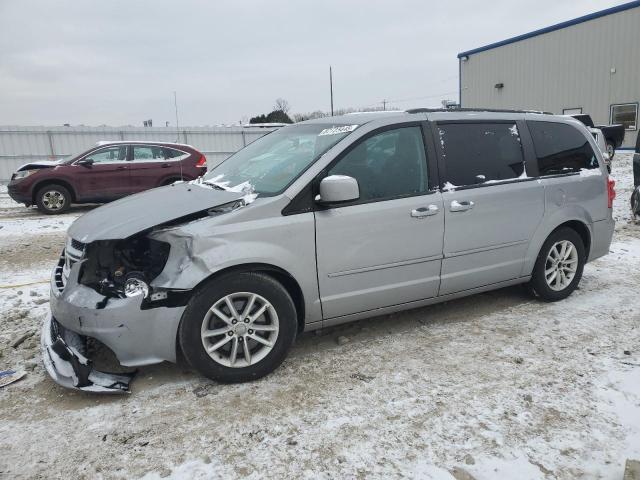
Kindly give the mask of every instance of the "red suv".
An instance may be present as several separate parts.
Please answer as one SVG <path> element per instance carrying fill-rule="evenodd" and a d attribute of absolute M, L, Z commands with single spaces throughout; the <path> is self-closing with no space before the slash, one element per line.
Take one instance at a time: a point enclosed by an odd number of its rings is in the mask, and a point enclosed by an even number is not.
<path fill-rule="evenodd" d="M 104 203 L 134 193 L 182 180 L 192 180 L 204 174 L 207 168 L 205 155 L 188 145 L 152 142 L 128 142 L 101 142 L 89 150 L 68 160 L 56 162 L 37 162 L 24 165 L 14 173 L 8 186 L 8 193 L 14 200 L 27 206 L 35 204 L 41 212 L 48 214 L 62 213 L 67 210 L 72 203 Z"/>

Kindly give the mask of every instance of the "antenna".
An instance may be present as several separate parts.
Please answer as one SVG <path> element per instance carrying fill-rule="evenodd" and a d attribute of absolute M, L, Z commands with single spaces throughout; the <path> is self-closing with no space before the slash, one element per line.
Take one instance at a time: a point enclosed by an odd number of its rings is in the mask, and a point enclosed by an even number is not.
<path fill-rule="evenodd" d="M 176 124 L 177 134 L 176 143 L 179 143 L 179 127 L 178 112 L 177 99 L 177 95 L 176 91 L 173 91 L 174 97 L 175 114 L 176 118 Z M 181 181 L 184 181 L 182 160 L 179 161 L 180 167 L 180 177 Z"/>
<path fill-rule="evenodd" d="M 175 114 L 176 118 L 176 122 L 177 134 L 176 143 L 180 142 L 179 141 L 179 129 L 178 112 L 177 99 L 177 95 L 176 91 L 173 91 L 174 97 Z"/>
<path fill-rule="evenodd" d="M 331 110 L 331 116 L 335 115 L 334 114 L 333 99 L 333 92 L 332 73 L 332 69 L 331 65 L 329 69 L 330 83 L 330 90 Z"/>

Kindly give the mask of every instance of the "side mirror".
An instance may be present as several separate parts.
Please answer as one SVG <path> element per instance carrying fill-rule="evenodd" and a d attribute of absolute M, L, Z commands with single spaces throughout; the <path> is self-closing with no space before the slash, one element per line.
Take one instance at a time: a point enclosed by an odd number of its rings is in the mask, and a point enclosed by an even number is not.
<path fill-rule="evenodd" d="M 93 159 L 89 158 L 85 158 L 76 162 L 77 165 L 88 167 L 92 165 L 93 165 L 94 161 Z"/>
<path fill-rule="evenodd" d="M 356 200 L 360 197 L 358 184 L 356 179 L 352 177 L 341 175 L 332 175 L 322 179 L 319 186 L 319 196 L 315 198 L 317 202 L 323 205 L 329 205 Z"/>

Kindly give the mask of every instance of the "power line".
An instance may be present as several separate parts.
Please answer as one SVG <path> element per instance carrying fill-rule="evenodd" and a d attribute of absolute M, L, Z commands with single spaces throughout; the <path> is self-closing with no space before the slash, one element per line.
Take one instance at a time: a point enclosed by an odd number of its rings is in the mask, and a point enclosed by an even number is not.
<path fill-rule="evenodd" d="M 430 99 L 435 98 L 440 98 L 447 95 L 457 94 L 459 91 L 451 91 L 449 92 L 444 92 L 436 94 L 425 96 L 404 98 L 398 99 L 383 99 L 382 101 L 374 102 L 360 106 L 363 108 L 377 106 L 382 104 L 384 110 L 386 110 L 387 105 L 395 103 L 401 103 L 413 101 Z"/>

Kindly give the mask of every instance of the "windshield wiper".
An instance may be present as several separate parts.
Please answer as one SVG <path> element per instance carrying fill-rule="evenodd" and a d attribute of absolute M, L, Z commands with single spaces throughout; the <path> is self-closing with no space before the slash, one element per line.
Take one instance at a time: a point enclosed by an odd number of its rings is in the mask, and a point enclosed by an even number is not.
<path fill-rule="evenodd" d="M 227 189 L 225 188 L 220 184 L 213 182 L 211 182 L 204 180 L 202 183 L 210 186 L 216 189 L 226 191 Z"/>

